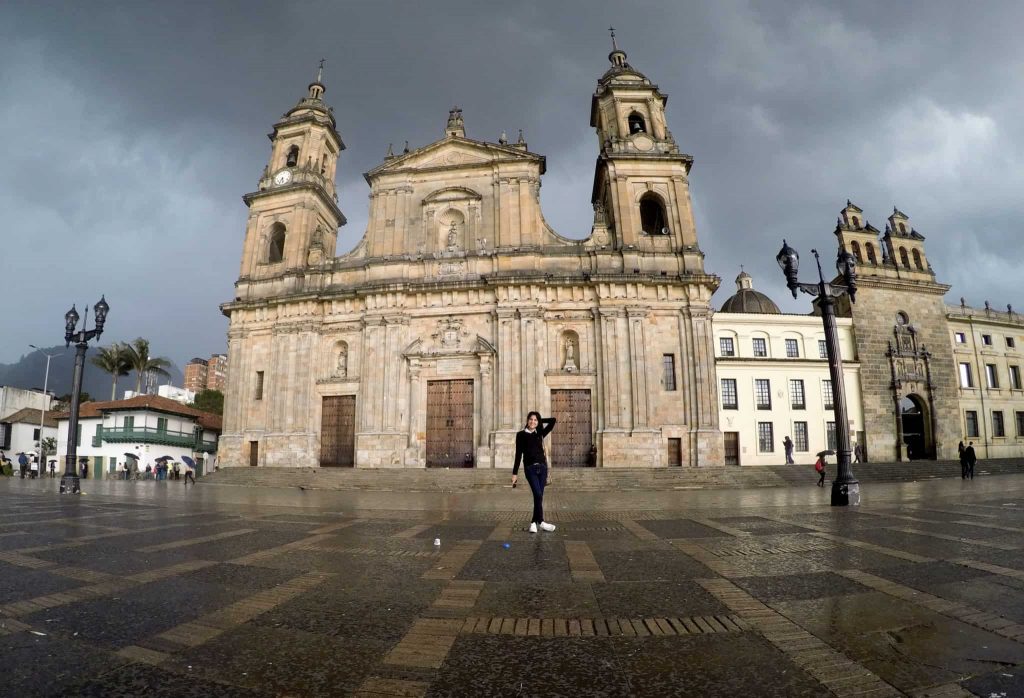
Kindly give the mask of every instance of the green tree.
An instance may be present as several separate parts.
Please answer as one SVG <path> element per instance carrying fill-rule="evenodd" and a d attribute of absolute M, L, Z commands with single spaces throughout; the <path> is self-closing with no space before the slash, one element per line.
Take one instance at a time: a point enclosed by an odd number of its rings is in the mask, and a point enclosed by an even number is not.
<path fill-rule="evenodd" d="M 199 410 L 219 415 L 223 414 L 224 395 L 221 391 L 210 389 L 205 389 L 198 392 L 191 406 Z"/>
<path fill-rule="evenodd" d="M 42 446 L 43 458 L 50 454 L 55 454 L 57 450 L 57 442 L 55 438 L 51 437 L 47 437 L 42 440 Z"/>
<path fill-rule="evenodd" d="M 63 409 L 69 409 L 71 401 L 71 394 L 68 393 L 55 398 L 55 402 L 60 403 L 64 405 Z M 80 391 L 80 405 L 90 401 L 91 401 L 91 397 L 89 393 L 85 391 Z M 50 411 L 56 411 L 55 409 Z"/>
<path fill-rule="evenodd" d="M 126 350 L 129 363 L 131 367 L 136 373 L 136 393 L 140 393 L 143 377 L 148 373 L 153 373 L 160 376 L 169 377 L 169 372 L 165 369 L 172 364 L 168 359 L 161 357 L 151 357 L 149 340 L 139 337 L 129 344 L 124 345 Z"/>
<path fill-rule="evenodd" d="M 112 385 L 111 400 L 116 400 L 117 381 L 120 376 L 127 376 L 132 368 L 125 346 L 120 343 L 115 343 L 107 347 L 101 347 L 98 353 L 90 359 L 91 363 L 102 370 L 112 375 Z"/>

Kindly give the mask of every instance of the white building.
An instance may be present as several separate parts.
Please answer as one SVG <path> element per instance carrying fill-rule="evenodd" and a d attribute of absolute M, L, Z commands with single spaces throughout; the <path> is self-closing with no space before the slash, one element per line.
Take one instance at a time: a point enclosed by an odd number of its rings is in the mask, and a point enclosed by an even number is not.
<path fill-rule="evenodd" d="M 789 436 L 795 444 L 794 461 L 812 464 L 818 451 L 835 448 L 833 396 L 821 316 L 781 314 L 775 303 L 753 288 L 751 277 L 744 272 L 737 277 L 737 293 L 725 301 L 713 318 L 720 421 L 724 437 L 726 465 L 777 465 L 785 463 L 784 438 Z M 843 366 L 851 442 L 864 444 L 859 362 L 856 358 L 852 319 L 836 318 Z"/>
<path fill-rule="evenodd" d="M 0 449 L 10 457 L 12 461 L 17 462 L 13 455 L 22 452 L 29 453 L 38 452 L 40 438 L 57 438 L 57 422 L 52 413 L 43 414 L 40 409 L 23 408 L 0 420 Z M 41 417 L 44 421 L 41 427 Z"/>
<path fill-rule="evenodd" d="M 169 456 L 175 461 L 181 461 L 181 456 L 192 457 L 200 466 L 198 475 L 203 473 L 205 463 L 217 451 L 217 442 L 221 429 L 221 416 L 194 409 L 167 398 L 154 395 L 140 395 L 125 400 L 85 403 L 80 407 L 77 452 L 79 458 L 89 458 L 89 478 L 107 477 L 123 468 L 128 452 L 137 455 L 141 469 L 155 464 L 157 458 Z M 68 433 L 68 413 L 56 415 L 58 422 L 58 453 L 66 454 Z"/>
<path fill-rule="evenodd" d="M 51 410 L 52 395 L 39 390 L 18 388 L 7 386 L 0 386 L 0 421 L 24 408 L 31 408 L 37 410 Z"/>

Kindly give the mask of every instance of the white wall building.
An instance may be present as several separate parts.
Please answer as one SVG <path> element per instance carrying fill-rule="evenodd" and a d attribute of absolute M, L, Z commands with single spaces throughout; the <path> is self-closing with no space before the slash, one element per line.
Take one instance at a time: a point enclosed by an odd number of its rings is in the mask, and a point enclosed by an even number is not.
<path fill-rule="evenodd" d="M 31 453 L 38 453 L 40 432 L 43 438 L 57 438 L 57 421 L 51 413 L 42 414 L 39 409 L 24 408 L 0 420 L 0 448 L 12 461 L 16 463 L 15 455 L 20 452 Z M 43 420 L 42 430 L 40 420 L 42 416 Z"/>
<path fill-rule="evenodd" d="M 37 410 L 51 410 L 52 395 L 39 390 L 25 389 L 6 386 L 0 386 L 0 421 L 24 408 L 31 408 Z"/>
<path fill-rule="evenodd" d="M 123 400 L 104 402 L 89 402 L 82 405 L 80 411 L 77 453 L 80 458 L 88 458 L 90 466 L 89 478 L 109 477 L 124 467 L 128 452 L 138 456 L 140 469 L 155 465 L 156 459 L 166 455 L 181 463 L 181 456 L 188 456 L 205 465 L 216 450 L 221 427 L 221 416 L 199 411 L 167 398 L 153 395 L 143 395 Z M 58 425 L 58 454 L 66 453 L 68 433 L 68 414 L 57 415 Z"/>
<path fill-rule="evenodd" d="M 751 277 L 742 272 L 737 279 L 738 290 L 713 317 L 716 365 L 718 379 L 720 423 L 724 436 L 726 465 L 780 465 L 785 463 L 784 438 L 789 435 L 795 445 L 794 459 L 797 463 L 813 464 L 816 452 L 835 447 L 833 395 L 820 316 L 781 314 L 777 306 L 766 296 L 754 290 Z M 864 443 L 859 364 L 857 360 L 851 318 L 836 318 L 844 368 L 846 396 L 851 442 Z"/>

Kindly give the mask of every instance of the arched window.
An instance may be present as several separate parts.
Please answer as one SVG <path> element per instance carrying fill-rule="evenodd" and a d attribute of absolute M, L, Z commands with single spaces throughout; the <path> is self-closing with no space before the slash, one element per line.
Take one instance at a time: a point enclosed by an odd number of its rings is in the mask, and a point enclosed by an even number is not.
<path fill-rule="evenodd" d="M 902 223 L 899 224 L 899 229 L 901 233 L 905 233 L 906 231 L 905 225 Z"/>
<path fill-rule="evenodd" d="M 646 133 L 647 131 L 645 121 L 642 115 L 636 112 L 632 112 L 628 118 L 628 126 L 630 134 L 641 133 Z"/>
<path fill-rule="evenodd" d="M 872 264 L 877 264 L 877 260 L 874 247 L 872 243 L 866 243 L 866 252 L 868 261 Z"/>
<path fill-rule="evenodd" d="M 643 196 L 640 201 L 640 206 L 641 226 L 644 233 L 651 235 L 657 235 L 668 234 L 667 219 L 664 206 L 659 196 L 649 193 Z"/>
<path fill-rule="evenodd" d="M 852 225 L 855 228 L 859 228 L 859 219 L 856 215 L 851 217 Z"/>
<path fill-rule="evenodd" d="M 858 264 L 862 262 L 861 251 L 860 246 L 858 242 L 855 241 L 851 243 L 851 247 L 852 253 L 856 260 Z"/>
<path fill-rule="evenodd" d="M 320 171 L 320 175 L 325 175 L 327 170 L 328 160 L 328 156 L 324 153 L 322 160 Z"/>
<path fill-rule="evenodd" d="M 915 266 L 919 271 L 924 269 L 921 255 L 917 249 L 913 249 L 912 254 Z"/>
<path fill-rule="evenodd" d="M 906 268 L 910 268 L 910 264 L 908 254 L 906 248 L 900 246 L 899 253 L 901 264 Z"/>
<path fill-rule="evenodd" d="M 267 259 L 268 263 L 277 263 L 283 260 L 286 236 L 286 229 L 284 225 L 280 223 L 276 223 L 272 226 L 270 236 Z"/>
<path fill-rule="evenodd" d="M 299 149 L 297 145 L 294 145 L 287 151 L 286 166 L 291 167 L 296 166 L 298 160 L 299 154 Z"/>

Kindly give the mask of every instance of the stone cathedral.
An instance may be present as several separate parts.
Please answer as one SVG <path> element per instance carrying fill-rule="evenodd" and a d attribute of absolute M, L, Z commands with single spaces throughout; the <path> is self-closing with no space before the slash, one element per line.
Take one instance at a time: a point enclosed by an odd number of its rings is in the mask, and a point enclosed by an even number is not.
<path fill-rule="evenodd" d="M 681 152 L 665 122 L 666 96 L 616 48 L 592 96 L 591 123 L 597 134 L 597 160 L 592 189 L 593 227 L 586 240 L 564 238 L 546 224 L 538 196 L 546 158 L 529 150 L 525 140 L 488 142 L 468 137 L 461 110 L 452 108 L 440 140 L 387 158 L 364 176 L 370 187 L 370 219 L 363 237 L 349 253 L 335 256 L 338 228 L 347 222 L 336 200 L 335 177 L 343 144 L 319 74 L 304 97 L 273 126 L 270 159 L 255 191 L 244 196 L 249 213 L 234 300 L 221 307 L 230 320 L 228 337 L 230 372 L 220 449 L 221 465 L 398 467 L 511 467 L 515 436 L 530 409 L 559 419 L 548 446 L 554 466 L 656 466 L 722 462 L 710 302 L 720 278 L 706 273 L 693 219 L 688 180 L 693 158 Z"/>

